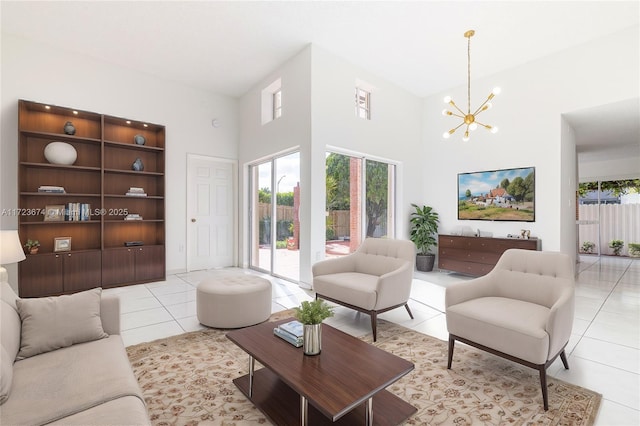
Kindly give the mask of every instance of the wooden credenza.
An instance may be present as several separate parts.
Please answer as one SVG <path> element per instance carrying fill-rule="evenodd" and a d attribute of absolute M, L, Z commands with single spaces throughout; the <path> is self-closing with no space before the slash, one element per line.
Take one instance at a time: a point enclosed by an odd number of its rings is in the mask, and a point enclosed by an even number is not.
<path fill-rule="evenodd" d="M 503 253 L 508 249 L 513 248 L 533 250 L 541 250 L 541 239 L 525 239 L 474 237 L 449 235 L 438 235 L 438 268 L 474 276 L 484 275 L 491 271 Z"/>

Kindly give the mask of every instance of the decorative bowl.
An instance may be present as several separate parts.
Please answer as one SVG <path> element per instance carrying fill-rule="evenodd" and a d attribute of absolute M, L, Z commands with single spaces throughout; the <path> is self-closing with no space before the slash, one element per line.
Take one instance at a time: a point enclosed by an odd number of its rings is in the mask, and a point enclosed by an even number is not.
<path fill-rule="evenodd" d="M 77 152 L 73 145 L 65 142 L 53 141 L 46 145 L 44 152 L 44 156 L 49 162 L 53 164 L 64 165 L 70 165 L 74 164 L 77 158 Z"/>

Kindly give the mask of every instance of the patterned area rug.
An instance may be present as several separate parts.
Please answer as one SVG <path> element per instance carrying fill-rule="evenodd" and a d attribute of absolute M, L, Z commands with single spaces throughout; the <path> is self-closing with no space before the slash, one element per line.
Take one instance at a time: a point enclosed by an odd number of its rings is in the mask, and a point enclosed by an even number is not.
<path fill-rule="evenodd" d="M 593 425 L 601 399 L 601 394 L 548 377 L 549 411 L 543 411 L 538 372 L 458 343 L 456 347 L 452 370 L 446 370 L 447 343 L 392 323 L 379 320 L 376 346 L 413 362 L 416 369 L 387 389 L 418 408 L 417 413 L 407 421 L 407 425 L 573 425 Z M 247 425 L 272 424 L 244 397 L 231 380 L 248 372 L 248 356 L 225 337 L 226 331 L 209 329 L 128 347 L 127 352 L 148 405 L 149 414 L 154 425 Z M 291 317 L 291 310 L 272 314 L 271 321 Z M 362 338 L 371 343 L 371 335 Z"/>

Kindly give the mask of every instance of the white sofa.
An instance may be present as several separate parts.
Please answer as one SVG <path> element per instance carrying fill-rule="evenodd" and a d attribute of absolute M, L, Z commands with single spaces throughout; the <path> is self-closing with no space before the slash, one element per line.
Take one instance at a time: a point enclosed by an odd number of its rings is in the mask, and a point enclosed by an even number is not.
<path fill-rule="evenodd" d="M 99 288 L 68 296 L 34 299 L 19 299 L 9 284 L 1 282 L 0 323 L 1 330 L 0 425 L 146 425 L 150 423 L 142 393 L 130 365 L 120 333 L 120 316 L 119 299 L 114 296 L 102 296 Z"/>
<path fill-rule="evenodd" d="M 413 316 L 407 303 L 410 296 L 416 252 L 415 244 L 408 240 L 373 238 L 367 238 L 354 253 L 343 257 L 329 259 L 315 263 L 312 267 L 313 287 L 317 298 L 328 300 L 370 315 L 374 343 L 377 338 L 377 314 L 404 306 L 412 320 Z"/>

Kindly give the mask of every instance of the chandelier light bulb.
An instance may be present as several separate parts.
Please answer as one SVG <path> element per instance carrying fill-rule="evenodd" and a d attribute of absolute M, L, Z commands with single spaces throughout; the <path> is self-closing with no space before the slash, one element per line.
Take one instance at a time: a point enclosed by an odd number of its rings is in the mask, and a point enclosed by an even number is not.
<path fill-rule="evenodd" d="M 470 124 L 469 126 L 469 130 L 474 131 L 476 130 L 478 126 L 477 123 L 473 122 L 475 123 Z"/>
<path fill-rule="evenodd" d="M 487 102 L 483 108 L 483 110 L 487 110 L 492 108 L 492 104 L 491 102 Z"/>
<path fill-rule="evenodd" d="M 499 95 L 501 92 L 501 88 L 499 87 L 494 87 L 491 93 L 494 95 Z"/>
<path fill-rule="evenodd" d="M 448 132 L 444 132 L 442 136 L 443 136 L 444 139 L 448 139 L 450 137 L 450 133 Z"/>
<path fill-rule="evenodd" d="M 442 115 L 447 116 L 445 115 L 449 115 L 448 113 L 450 112 L 446 109 L 443 109 L 442 111 Z"/>
<path fill-rule="evenodd" d="M 499 127 L 495 127 L 495 126 L 491 128 L 491 133 L 495 134 L 496 133 L 497 133 L 499 129 L 497 128 Z"/>
<path fill-rule="evenodd" d="M 450 103 L 452 99 L 451 96 L 445 96 L 443 100 L 444 100 L 444 103 L 448 103 L 446 104 Z"/>
<path fill-rule="evenodd" d="M 470 137 L 469 139 L 469 136 L 468 132 L 465 132 L 465 134 L 462 139 L 465 142 L 469 141 Z"/>

